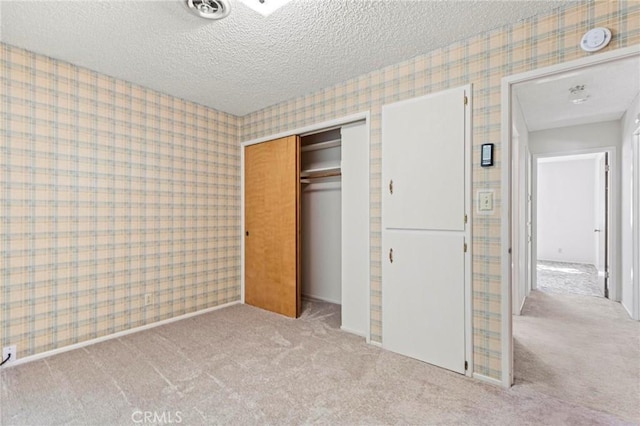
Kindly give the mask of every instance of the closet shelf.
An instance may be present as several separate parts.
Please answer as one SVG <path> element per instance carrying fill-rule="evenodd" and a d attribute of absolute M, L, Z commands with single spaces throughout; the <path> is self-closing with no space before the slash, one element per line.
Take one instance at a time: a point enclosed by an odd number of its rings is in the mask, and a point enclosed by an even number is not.
<path fill-rule="evenodd" d="M 338 164 L 338 166 L 320 168 L 303 170 L 299 173 L 301 178 L 309 178 L 311 179 L 316 178 L 337 176 L 341 176 L 341 168 Z"/>
<path fill-rule="evenodd" d="M 326 141 L 302 146 L 301 148 L 301 152 L 305 152 L 331 148 L 341 146 L 341 139 L 335 139 L 337 140 Z"/>

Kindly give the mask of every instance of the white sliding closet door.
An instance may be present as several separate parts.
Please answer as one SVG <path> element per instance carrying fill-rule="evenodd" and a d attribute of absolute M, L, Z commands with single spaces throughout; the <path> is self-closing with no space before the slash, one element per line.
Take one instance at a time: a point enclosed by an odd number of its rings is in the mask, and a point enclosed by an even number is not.
<path fill-rule="evenodd" d="M 382 310 L 383 346 L 387 349 L 461 373 L 465 373 L 465 280 L 467 276 L 467 254 L 468 233 L 466 219 L 468 212 L 468 178 L 465 174 L 468 149 L 466 122 L 468 88 L 459 88 L 384 106 L 382 112 L 383 206 L 382 216 L 383 226 Z"/>
<path fill-rule="evenodd" d="M 368 335 L 368 313 L 370 301 L 369 292 L 369 270 L 370 266 L 369 255 L 369 217 L 370 213 L 369 194 L 369 154 L 368 131 L 365 121 L 341 127 L 342 151 L 342 309 L 342 329 L 363 336 Z"/>

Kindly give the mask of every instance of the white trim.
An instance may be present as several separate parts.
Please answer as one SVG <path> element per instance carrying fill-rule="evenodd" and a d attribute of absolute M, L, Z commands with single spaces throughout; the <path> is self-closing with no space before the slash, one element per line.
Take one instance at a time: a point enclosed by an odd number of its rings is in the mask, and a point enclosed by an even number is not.
<path fill-rule="evenodd" d="M 341 326 L 340 329 L 345 332 L 359 336 L 365 339 L 366 341 L 367 337 L 365 334 L 358 331 L 352 330 L 347 327 Z M 369 343 L 368 341 L 367 343 Z"/>
<path fill-rule="evenodd" d="M 633 231 L 632 244 L 633 262 L 632 267 L 633 272 L 632 293 L 632 310 L 631 317 L 635 320 L 640 320 L 640 126 L 634 133 L 634 139 L 632 142 L 632 151 L 633 155 L 632 162 L 633 171 L 632 196 Z"/>
<path fill-rule="evenodd" d="M 493 378 L 477 373 L 473 373 L 473 378 L 490 384 L 493 385 L 502 387 L 502 381 L 497 379 Z"/>
<path fill-rule="evenodd" d="M 242 142 L 241 145 L 243 147 L 272 140 L 286 137 L 294 135 L 304 136 L 328 130 L 348 124 L 364 120 L 369 121 L 370 112 L 366 111 L 339 118 L 286 131 L 271 135 L 250 140 Z"/>
<path fill-rule="evenodd" d="M 8 368 L 35 361 L 96 344 L 128 335 L 151 329 L 168 324 L 222 309 L 242 303 L 239 301 L 235 301 L 224 304 L 196 311 L 170 318 L 122 331 L 92 339 L 70 345 L 18 359 L 1 367 Z"/>
<path fill-rule="evenodd" d="M 474 368 L 473 355 L 473 310 L 472 283 L 473 233 L 472 229 L 473 211 L 472 163 L 473 151 L 472 137 L 473 113 L 473 84 L 465 85 L 465 94 L 468 100 L 465 111 L 465 185 L 466 189 L 465 200 L 465 212 L 467 216 L 467 222 L 465 225 L 465 238 L 467 245 L 467 251 L 465 261 L 465 359 L 467 362 L 467 368 L 465 375 L 469 377 L 473 377 Z"/>
<path fill-rule="evenodd" d="M 241 203 L 241 275 L 240 279 L 241 285 L 241 301 L 245 304 L 245 217 L 244 213 L 245 207 L 245 183 L 244 178 L 245 162 L 244 147 L 264 142 L 294 135 L 308 135 L 344 126 L 345 125 L 363 121 L 365 122 L 367 138 L 367 144 L 370 150 L 371 135 L 370 118 L 370 111 L 364 111 L 355 114 L 318 123 L 307 126 L 286 131 L 276 134 L 258 138 L 240 143 Z M 369 270 L 368 291 L 367 330 L 366 343 L 373 344 L 370 338 L 371 332 L 371 270 Z M 369 249 L 367 254 L 368 264 L 371 269 L 371 261 L 370 257 L 371 249 L 371 244 L 369 241 Z M 369 215 L 369 232 L 371 218 Z M 370 168 L 369 170 L 369 179 L 370 177 Z"/>
<path fill-rule="evenodd" d="M 373 346 L 377 347 L 381 349 L 383 349 L 382 343 L 374 341 L 369 340 L 368 342 L 367 340 L 367 344 L 369 344 Z"/>
<path fill-rule="evenodd" d="M 501 345 L 502 373 L 501 384 L 505 387 L 510 387 L 513 380 L 513 345 L 512 322 L 511 256 L 509 252 L 512 245 L 511 236 L 511 164 L 510 164 L 512 144 L 511 125 L 512 121 L 511 112 L 511 85 L 586 67 L 622 59 L 640 54 L 640 44 L 628 47 L 593 55 L 582 58 L 502 78 L 501 87 L 501 139 L 502 153 L 501 186 L 502 192 L 501 229 L 501 326 Z"/>

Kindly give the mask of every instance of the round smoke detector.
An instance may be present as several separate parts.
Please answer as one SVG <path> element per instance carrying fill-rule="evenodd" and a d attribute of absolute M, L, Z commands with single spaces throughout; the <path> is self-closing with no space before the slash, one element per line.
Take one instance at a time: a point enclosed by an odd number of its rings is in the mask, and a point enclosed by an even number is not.
<path fill-rule="evenodd" d="M 224 18 L 230 13 L 231 7 L 228 0 L 185 0 L 186 5 L 192 13 L 203 18 L 208 19 L 216 20 Z"/>

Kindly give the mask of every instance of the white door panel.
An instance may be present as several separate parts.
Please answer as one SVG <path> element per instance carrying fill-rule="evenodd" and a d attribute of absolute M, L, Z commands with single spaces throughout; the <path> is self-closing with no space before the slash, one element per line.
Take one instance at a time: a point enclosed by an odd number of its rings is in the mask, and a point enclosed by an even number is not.
<path fill-rule="evenodd" d="M 465 194 L 464 188 L 465 120 L 464 88 L 458 88 L 411 100 L 383 106 L 382 123 L 383 158 L 383 189 L 385 208 L 383 226 L 389 229 L 415 229 L 464 230 Z"/>
<path fill-rule="evenodd" d="M 464 102 L 469 86 L 384 106 L 382 110 L 382 145 L 383 181 L 382 214 L 383 263 L 382 270 L 382 341 L 386 349 L 464 374 L 468 340 L 465 332 L 467 305 L 470 301 L 465 289 L 468 284 L 467 268 L 470 263 L 464 248 L 470 234 L 465 224 L 466 200 L 470 200 L 467 176 L 469 148 L 467 121 L 469 106 Z M 393 249 L 393 262 L 387 257 Z"/>
<path fill-rule="evenodd" d="M 465 372 L 464 287 L 464 238 L 462 234 L 423 232 L 425 231 L 386 231 L 384 245 L 387 252 L 393 248 L 393 263 L 386 257 L 383 262 L 382 312 L 383 318 L 383 345 L 386 349 L 461 373 Z"/>
<path fill-rule="evenodd" d="M 341 309 L 342 329 L 364 336 L 368 334 L 368 309 L 370 301 L 369 294 L 369 270 L 370 266 L 369 255 L 369 216 L 370 212 L 369 193 L 369 159 L 368 128 L 364 122 L 353 124 L 341 128 L 342 148 L 342 279 Z"/>

